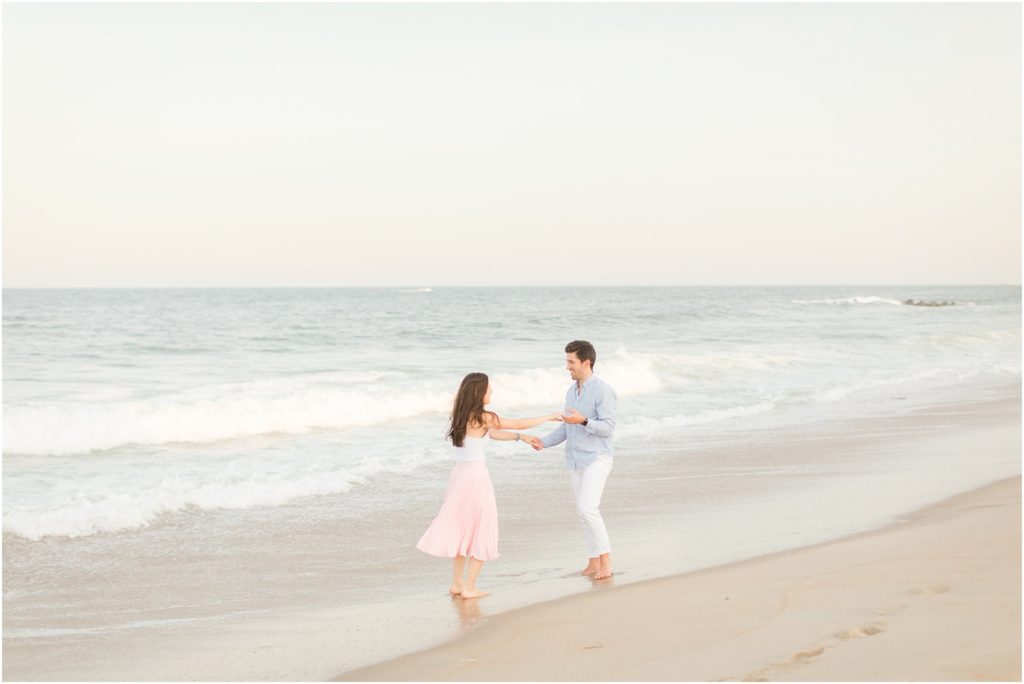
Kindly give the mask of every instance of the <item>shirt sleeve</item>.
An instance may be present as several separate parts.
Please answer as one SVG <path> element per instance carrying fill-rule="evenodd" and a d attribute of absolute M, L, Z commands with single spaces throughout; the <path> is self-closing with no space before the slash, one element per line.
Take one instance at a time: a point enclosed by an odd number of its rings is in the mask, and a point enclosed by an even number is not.
<path fill-rule="evenodd" d="M 607 385 L 605 391 L 595 403 L 595 418 L 588 419 L 588 423 L 583 427 L 587 432 L 604 438 L 610 438 L 614 431 L 616 419 L 617 396 L 614 389 Z"/>
<path fill-rule="evenodd" d="M 560 423 L 557 428 L 540 439 L 545 448 L 551 447 L 560 444 L 566 440 L 566 427 L 564 423 Z"/>

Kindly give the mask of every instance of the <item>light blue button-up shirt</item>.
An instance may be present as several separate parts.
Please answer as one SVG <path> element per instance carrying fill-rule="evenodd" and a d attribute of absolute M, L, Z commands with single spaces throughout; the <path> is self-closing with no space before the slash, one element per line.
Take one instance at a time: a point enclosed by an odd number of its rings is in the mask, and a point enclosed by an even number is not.
<path fill-rule="evenodd" d="M 565 414 L 575 409 L 589 420 L 587 425 L 562 423 L 553 431 L 541 439 L 546 449 L 566 441 L 565 459 L 567 467 L 571 470 L 585 469 L 601 454 L 613 455 L 612 435 L 614 431 L 617 397 L 615 390 L 608 384 L 593 374 L 582 385 L 578 395 L 575 381 L 569 388 L 566 394 Z"/>

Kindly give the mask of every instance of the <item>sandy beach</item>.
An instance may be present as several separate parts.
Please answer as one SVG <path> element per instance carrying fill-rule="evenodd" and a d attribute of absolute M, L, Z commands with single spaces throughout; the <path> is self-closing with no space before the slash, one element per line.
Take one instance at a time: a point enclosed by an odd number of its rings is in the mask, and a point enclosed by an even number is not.
<path fill-rule="evenodd" d="M 888 527 L 837 541 L 674 577 L 614 588 L 611 581 L 595 587 L 601 590 L 503 614 L 453 643 L 345 674 L 338 680 L 597 680 L 602 681 L 647 680 L 1021 680 L 1021 480 L 1018 476 L 960 495 L 917 512 Z"/>

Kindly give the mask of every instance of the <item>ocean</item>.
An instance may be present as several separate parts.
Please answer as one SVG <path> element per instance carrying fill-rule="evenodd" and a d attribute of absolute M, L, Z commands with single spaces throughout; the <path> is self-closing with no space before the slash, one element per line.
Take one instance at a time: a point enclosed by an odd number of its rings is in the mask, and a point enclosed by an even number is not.
<path fill-rule="evenodd" d="M 466 616 L 450 611 L 434 619 L 422 597 L 447 586 L 448 565 L 412 548 L 442 498 L 452 453 L 443 437 L 452 396 L 466 372 L 483 371 L 491 377 L 495 412 L 522 418 L 559 410 L 569 382 L 563 348 L 572 339 L 589 339 L 597 349 L 595 372 L 617 390 L 616 463 L 605 499 L 613 545 L 620 535 L 622 581 L 643 579 L 834 537 L 883 523 L 900 512 L 1020 471 L 1019 456 L 936 463 L 919 450 L 896 451 L 853 463 L 809 449 L 766 461 L 740 445 L 777 436 L 808 441 L 847 423 L 861 426 L 947 403 L 996 400 L 1020 390 L 1021 290 L 1018 286 L 834 287 L 726 287 L 4 290 L 3 297 L 3 513 L 5 662 L 30 643 L 50 655 L 93 639 L 111 643 L 154 630 L 184 635 L 206 624 L 228 625 L 279 613 L 347 606 L 352 616 L 383 600 L 399 622 L 411 620 L 399 604 L 413 605 L 422 630 L 402 647 L 418 647 L 465 626 Z M 568 572 L 586 561 L 559 447 L 538 453 L 521 444 L 491 444 L 490 466 L 498 498 L 504 558 L 485 568 L 479 585 L 496 591 L 492 611 L 583 590 Z M 398 652 L 366 644 L 391 627 L 382 619 L 337 664 L 354 667 Z M 757 535 L 713 535 L 749 516 L 759 501 Z M 870 506 L 843 503 L 854 489 L 876 491 Z M 652 556 L 638 550 L 664 546 L 676 549 Z"/>

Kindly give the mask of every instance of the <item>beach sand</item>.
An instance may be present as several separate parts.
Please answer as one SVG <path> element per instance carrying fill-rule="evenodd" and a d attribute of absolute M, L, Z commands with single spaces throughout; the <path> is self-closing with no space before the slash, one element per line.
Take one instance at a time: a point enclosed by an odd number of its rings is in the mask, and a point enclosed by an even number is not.
<path fill-rule="evenodd" d="M 1021 680 L 1021 479 L 1016 476 L 948 499 L 883 528 L 836 541 L 673 577 L 614 587 L 614 579 L 595 586 L 599 590 L 501 614 L 454 642 L 344 674 L 337 680 L 573 680 L 596 681 L 659 680 Z"/>

